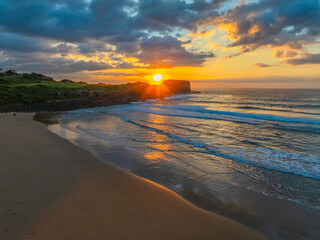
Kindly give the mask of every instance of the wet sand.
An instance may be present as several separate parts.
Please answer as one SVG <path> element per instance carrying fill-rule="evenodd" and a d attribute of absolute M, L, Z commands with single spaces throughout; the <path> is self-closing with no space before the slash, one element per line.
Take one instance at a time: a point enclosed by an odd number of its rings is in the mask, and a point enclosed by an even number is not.
<path fill-rule="evenodd" d="M 184 239 L 265 239 L 262 235 L 240 224 L 196 207 L 173 192 L 161 186 L 121 170 L 110 164 L 102 162 L 93 156 L 87 151 L 55 135 L 47 130 L 45 125 L 32 120 L 32 114 L 24 114 L 20 113 L 15 116 L 11 114 L 0 114 L 0 240 L 21 239 L 25 240 L 32 239 L 46 240 L 57 239 L 95 240 L 110 239 Z"/>

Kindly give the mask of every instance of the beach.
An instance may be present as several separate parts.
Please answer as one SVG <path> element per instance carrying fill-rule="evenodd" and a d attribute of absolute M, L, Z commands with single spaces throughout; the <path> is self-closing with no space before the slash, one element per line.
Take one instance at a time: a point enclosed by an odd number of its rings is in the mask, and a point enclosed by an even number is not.
<path fill-rule="evenodd" d="M 47 130 L 45 125 L 32 120 L 33 114 L 29 113 L 24 114 L 20 113 L 15 116 L 11 113 L 0 114 L 0 179 L 1 208 L 0 223 L 0 239 L 113 239 L 265 239 L 262 235 L 236 222 L 201 209 L 188 202 L 175 193 L 159 185 L 124 171 L 110 164 L 101 161 L 87 151 L 56 135 Z"/>
<path fill-rule="evenodd" d="M 271 239 L 283 240 L 290 239 L 319 239 L 320 209 L 319 175 L 320 165 L 319 90 L 269 90 L 235 89 L 229 90 L 209 89 L 197 94 L 187 94 L 177 95 L 159 100 L 151 100 L 122 105 L 75 110 L 62 113 L 59 118 L 59 124 L 49 125 L 48 129 L 59 136 L 87 150 L 102 161 L 112 164 L 128 172 L 166 187 L 198 207 L 234 220 L 266 235 Z M 37 119 L 43 121 L 43 115 L 37 115 Z"/>

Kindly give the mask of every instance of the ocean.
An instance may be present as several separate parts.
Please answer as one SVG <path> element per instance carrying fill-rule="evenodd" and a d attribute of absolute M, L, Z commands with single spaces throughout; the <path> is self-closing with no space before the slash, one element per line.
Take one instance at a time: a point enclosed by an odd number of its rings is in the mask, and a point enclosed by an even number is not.
<path fill-rule="evenodd" d="M 101 160 L 111 163 L 127 171 L 167 187 L 200 207 L 233 219 L 266 234 L 272 239 L 320 239 L 320 89 L 207 89 L 195 94 L 187 94 L 177 95 L 160 100 L 151 100 L 123 105 L 71 111 L 63 114 L 58 125 L 48 126 L 51 131 L 90 151 Z"/>

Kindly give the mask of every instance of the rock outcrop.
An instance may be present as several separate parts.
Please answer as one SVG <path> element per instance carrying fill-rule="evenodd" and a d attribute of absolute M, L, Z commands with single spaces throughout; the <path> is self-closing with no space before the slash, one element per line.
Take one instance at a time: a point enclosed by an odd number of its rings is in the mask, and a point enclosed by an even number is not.
<path fill-rule="evenodd" d="M 173 80 L 167 80 L 163 81 L 162 85 L 171 90 L 169 91 L 174 94 L 183 94 L 190 93 L 191 91 L 191 86 L 189 81 Z"/>

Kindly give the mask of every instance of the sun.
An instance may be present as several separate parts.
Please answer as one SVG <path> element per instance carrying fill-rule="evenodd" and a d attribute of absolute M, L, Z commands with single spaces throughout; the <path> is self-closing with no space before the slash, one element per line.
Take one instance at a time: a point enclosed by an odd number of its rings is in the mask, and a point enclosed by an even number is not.
<path fill-rule="evenodd" d="M 157 82 L 160 82 L 163 78 L 161 74 L 157 74 L 153 76 L 153 80 Z"/>

